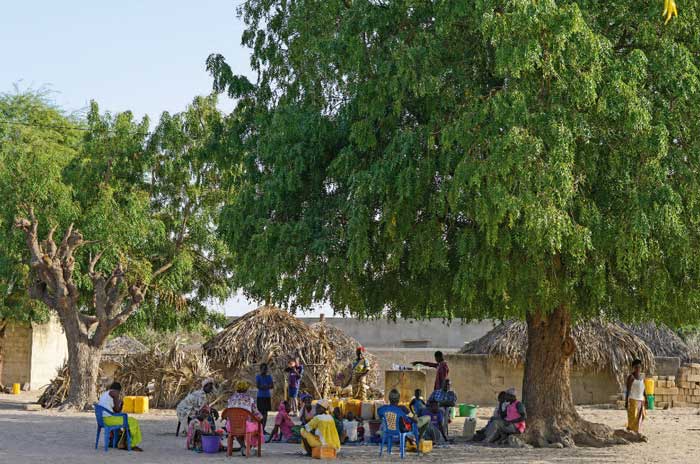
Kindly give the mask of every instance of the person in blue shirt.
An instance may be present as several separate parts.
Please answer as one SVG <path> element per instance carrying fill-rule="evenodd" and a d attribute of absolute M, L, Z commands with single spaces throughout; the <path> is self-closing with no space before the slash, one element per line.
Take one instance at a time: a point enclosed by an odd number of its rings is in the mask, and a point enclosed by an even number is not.
<path fill-rule="evenodd" d="M 409 409 L 413 415 L 413 417 L 420 417 L 422 410 L 427 406 L 422 396 L 422 392 L 420 389 L 416 389 L 414 393 L 414 397 L 411 401 L 409 405 Z"/>
<path fill-rule="evenodd" d="M 271 398 L 271 394 L 273 387 L 273 378 L 268 372 L 268 364 L 262 363 L 260 369 L 260 374 L 256 375 L 256 385 L 258 390 L 257 397 L 257 407 L 262 415 L 262 420 L 263 432 L 265 429 L 268 413 L 272 409 Z"/>

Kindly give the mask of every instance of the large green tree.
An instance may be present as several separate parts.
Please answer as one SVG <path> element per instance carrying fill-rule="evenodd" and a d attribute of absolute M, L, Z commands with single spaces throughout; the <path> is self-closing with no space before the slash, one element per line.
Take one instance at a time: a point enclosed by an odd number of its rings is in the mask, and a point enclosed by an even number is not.
<path fill-rule="evenodd" d="M 221 233 L 235 252 L 235 282 L 251 296 L 297 307 L 327 300 L 336 311 L 366 317 L 525 318 L 529 340 L 523 389 L 528 411 L 528 439 L 537 445 L 611 443 L 611 429 L 581 420 L 574 407 L 570 385 L 571 321 L 600 316 L 630 320 L 652 319 L 672 324 L 699 319 L 700 260 L 698 234 L 700 215 L 700 4 L 688 1 L 678 19 L 664 26 L 657 1 L 471 0 L 467 1 L 363 0 L 329 1 L 248 0 L 239 8 L 247 27 L 242 41 L 252 49 L 252 63 L 260 78 L 254 84 L 236 74 L 220 55 L 212 55 L 208 62 L 217 89 L 240 99 L 227 127 L 229 154 L 220 163 L 231 171 L 236 188 L 222 213 Z"/>
<path fill-rule="evenodd" d="M 66 407 L 83 408 L 96 400 L 95 388 L 103 346 L 108 336 L 140 309 L 157 321 L 161 314 L 175 311 L 206 319 L 205 303 L 213 299 L 223 300 L 230 293 L 226 271 L 227 248 L 214 234 L 223 191 L 219 189 L 216 173 L 204 152 L 215 152 L 221 120 L 214 97 L 196 99 L 185 112 L 175 115 L 165 114 L 151 135 L 147 119 L 137 122 L 129 112 L 117 114 L 101 113 L 94 103 L 84 121 L 62 119 L 43 124 L 32 112 L 19 112 L 9 119 L 14 121 L 0 148 L 4 169 L 0 176 L 0 194 L 7 209 L 4 213 L 3 258 L 17 268 L 15 288 L 28 288 L 28 296 L 57 313 L 68 339 L 71 386 Z M 36 142 L 49 138 L 54 144 Z M 9 229 L 14 215 L 15 231 Z M 80 130 L 74 129 L 78 123 L 86 126 Z"/>

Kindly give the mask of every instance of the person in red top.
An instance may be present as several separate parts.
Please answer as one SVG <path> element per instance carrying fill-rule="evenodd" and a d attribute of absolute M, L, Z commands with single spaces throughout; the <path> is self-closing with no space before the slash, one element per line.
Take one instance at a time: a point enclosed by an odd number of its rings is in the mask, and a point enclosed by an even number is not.
<path fill-rule="evenodd" d="M 441 351 L 437 351 L 434 353 L 435 363 L 430 362 L 416 361 L 411 364 L 415 366 L 420 364 L 429 367 L 436 368 L 437 370 L 434 387 L 434 390 L 440 390 L 444 384 L 444 380 L 449 377 L 449 368 L 447 363 L 444 359 L 444 355 Z"/>

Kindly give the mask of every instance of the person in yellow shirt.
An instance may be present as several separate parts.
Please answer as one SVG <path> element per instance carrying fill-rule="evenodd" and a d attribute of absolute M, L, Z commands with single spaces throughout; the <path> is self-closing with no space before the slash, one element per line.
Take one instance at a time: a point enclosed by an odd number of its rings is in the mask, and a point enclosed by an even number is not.
<path fill-rule="evenodd" d="M 327 413 L 331 406 L 330 400 L 320 399 L 316 405 L 316 415 L 301 429 L 302 447 L 308 456 L 311 456 L 313 448 L 324 446 L 331 447 L 337 451 L 341 449 L 340 441 L 334 419 L 331 415 Z"/>

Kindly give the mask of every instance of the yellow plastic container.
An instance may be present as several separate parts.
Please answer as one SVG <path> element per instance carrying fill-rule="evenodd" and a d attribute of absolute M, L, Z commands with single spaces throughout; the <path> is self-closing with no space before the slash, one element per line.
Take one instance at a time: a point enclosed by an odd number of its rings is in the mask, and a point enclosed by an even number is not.
<path fill-rule="evenodd" d="M 312 448 L 312 458 L 317 459 L 328 459 L 332 460 L 336 459 L 336 452 L 335 448 L 324 446 Z"/>
<path fill-rule="evenodd" d="M 123 400 L 122 412 L 125 413 L 133 413 L 134 411 L 134 398 L 136 397 L 130 396 L 125 396 Z"/>
<path fill-rule="evenodd" d="M 12 394 L 15 395 L 19 395 L 21 391 L 21 387 L 19 383 L 14 383 L 12 386 Z"/>
<path fill-rule="evenodd" d="M 654 395 L 655 389 L 655 382 L 652 378 L 648 378 L 644 380 L 645 390 L 647 395 Z"/>
<path fill-rule="evenodd" d="M 419 444 L 419 449 L 420 453 L 428 453 L 432 451 L 433 447 L 433 442 L 430 440 L 421 440 Z"/>
<path fill-rule="evenodd" d="M 362 401 L 353 399 L 349 399 L 345 404 L 345 408 L 346 412 L 353 412 L 354 417 L 360 417 L 362 412 Z"/>
<path fill-rule="evenodd" d="M 149 412 L 149 398 L 145 396 L 136 396 L 134 398 L 133 409 L 133 413 L 138 414 L 144 414 Z"/>

